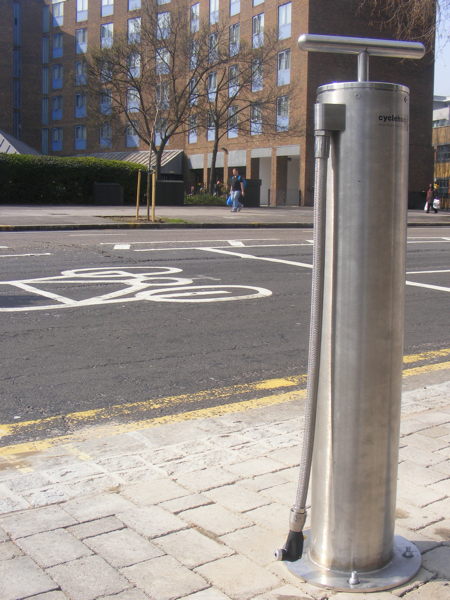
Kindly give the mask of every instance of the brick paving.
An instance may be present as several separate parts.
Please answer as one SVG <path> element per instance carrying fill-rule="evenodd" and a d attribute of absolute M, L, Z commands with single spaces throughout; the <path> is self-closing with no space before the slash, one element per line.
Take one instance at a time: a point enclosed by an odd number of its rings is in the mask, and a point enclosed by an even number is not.
<path fill-rule="evenodd" d="M 357 600 L 370 597 L 374 600 L 448 600 L 450 596 L 450 385 L 449 381 L 405 391 L 403 396 L 396 531 L 415 543 L 423 555 L 422 569 L 413 580 L 398 588 L 373 594 L 339 592 L 317 588 L 291 575 L 283 564 L 273 561 L 273 550 L 283 544 L 287 531 L 289 508 L 294 499 L 299 455 L 299 432 L 302 420 L 300 403 L 293 402 L 251 411 L 154 427 L 130 433 L 95 437 L 95 429 L 87 430 L 84 439 L 23 457 L 17 464 L 0 457 L 0 600 L 327 600 Z"/>

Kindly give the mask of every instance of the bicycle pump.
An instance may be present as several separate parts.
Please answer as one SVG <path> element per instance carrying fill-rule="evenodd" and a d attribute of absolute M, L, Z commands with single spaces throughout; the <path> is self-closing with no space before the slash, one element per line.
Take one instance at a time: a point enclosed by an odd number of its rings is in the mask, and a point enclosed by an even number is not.
<path fill-rule="evenodd" d="M 394 534 L 402 371 L 409 135 L 409 90 L 404 85 L 369 81 L 369 56 L 421 58 L 425 52 L 422 43 L 304 34 L 299 39 L 300 48 L 310 51 L 356 54 L 358 58 L 358 81 L 333 83 L 318 87 L 315 108 L 315 241 L 307 406 L 298 492 L 290 517 L 290 532 L 285 546 L 274 554 L 296 575 L 315 585 L 351 592 L 379 591 L 397 586 L 413 577 L 421 566 L 420 553 L 412 543 Z M 305 547 L 303 551 L 303 528 L 306 518 L 306 499 L 311 470 L 311 527 L 305 534 Z"/>

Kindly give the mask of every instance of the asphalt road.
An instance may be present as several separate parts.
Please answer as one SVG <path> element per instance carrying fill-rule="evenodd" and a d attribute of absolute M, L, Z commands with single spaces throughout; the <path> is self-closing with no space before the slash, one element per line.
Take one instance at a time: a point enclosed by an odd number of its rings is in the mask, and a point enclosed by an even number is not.
<path fill-rule="evenodd" d="M 48 420 L 41 434 L 58 433 L 77 427 L 77 421 L 66 417 L 70 413 L 107 409 L 114 419 L 136 419 L 136 403 L 147 403 L 145 410 L 154 416 L 201 407 L 244 399 L 258 388 L 257 382 L 302 375 L 306 373 L 312 252 L 312 230 L 258 230 L 126 231 L 3 233 L 0 238 L 0 318 L 2 337 L 0 424 Z M 450 281 L 450 232 L 449 228 L 409 230 L 407 273 L 405 355 L 449 347 Z M 113 406 L 122 407 L 114 413 Z"/>

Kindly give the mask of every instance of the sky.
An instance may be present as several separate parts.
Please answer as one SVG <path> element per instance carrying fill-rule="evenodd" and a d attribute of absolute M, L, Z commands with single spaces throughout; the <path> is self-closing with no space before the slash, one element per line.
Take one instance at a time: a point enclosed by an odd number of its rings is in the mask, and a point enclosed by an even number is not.
<path fill-rule="evenodd" d="M 441 23 L 436 41 L 435 60 L 434 94 L 442 96 L 450 96 L 450 15 L 450 11 L 447 10 Z"/>

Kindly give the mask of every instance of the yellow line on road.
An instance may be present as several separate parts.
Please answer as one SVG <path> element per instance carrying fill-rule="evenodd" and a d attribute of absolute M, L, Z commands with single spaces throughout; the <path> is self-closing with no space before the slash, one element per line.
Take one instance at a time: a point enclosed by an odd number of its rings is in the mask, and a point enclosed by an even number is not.
<path fill-rule="evenodd" d="M 305 386 L 307 375 L 303 375 L 284 378 L 274 378 L 252 383 L 207 390 L 196 393 L 168 397 L 67 414 L 38 420 L 9 424 L 0 424 L 0 437 L 25 433 L 28 428 L 33 435 L 50 425 L 54 425 L 63 420 L 66 426 L 77 426 L 79 431 L 69 434 L 30 442 L 26 442 L 0 448 L 0 457 L 4 457 L 43 450 L 55 445 L 95 437 L 100 437 L 138 430 L 165 424 L 200 418 L 213 417 L 235 412 L 241 412 L 260 407 L 274 405 L 306 397 L 306 390 L 298 389 L 288 392 L 281 392 L 284 388 Z M 177 405 L 196 404 L 208 400 L 220 400 L 239 396 L 245 397 L 241 400 L 207 408 L 202 408 L 159 417 L 152 417 L 124 424 L 110 423 L 106 425 L 98 424 L 99 420 L 113 420 L 122 416 L 131 414 L 135 415 L 146 411 Z M 450 368 L 450 360 L 413 367 L 403 371 L 403 378 Z M 404 364 L 412 364 L 450 356 L 450 348 L 436 351 L 431 351 L 404 357 Z M 245 399 L 246 395 L 263 390 L 272 391 L 279 390 L 279 392 L 258 398 Z M 90 425 L 89 433 L 82 429 Z"/>
<path fill-rule="evenodd" d="M 35 453 L 49 448 L 57 444 L 72 443 L 76 441 L 80 442 L 86 439 L 97 439 L 128 432 L 141 430 L 156 426 L 175 423 L 188 420 L 217 417 L 232 413 L 236 413 L 283 403 L 304 398 L 306 394 L 306 389 L 239 402 L 237 402 L 160 417 L 146 419 L 129 423 L 90 427 L 88 432 L 81 430 L 72 434 L 8 446 L 0 448 L 0 457 L 12 457 L 16 455 Z"/>

